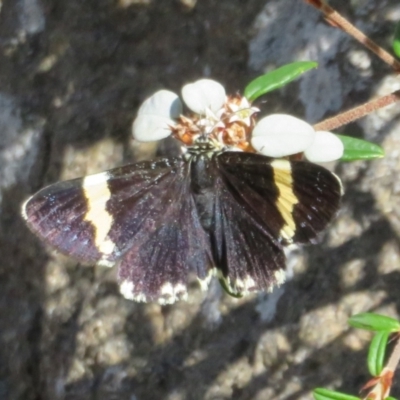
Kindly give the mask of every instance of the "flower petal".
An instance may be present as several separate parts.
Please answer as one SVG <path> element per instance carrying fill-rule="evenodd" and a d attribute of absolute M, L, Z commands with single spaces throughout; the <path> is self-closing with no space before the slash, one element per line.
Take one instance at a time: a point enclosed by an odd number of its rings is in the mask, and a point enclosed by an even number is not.
<path fill-rule="evenodd" d="M 175 125 L 175 121 L 168 118 L 162 116 L 152 115 L 138 115 L 136 119 L 134 120 L 132 128 L 132 132 L 135 139 L 142 142 L 156 141 L 168 137 L 171 133 L 170 127 Z"/>
<path fill-rule="evenodd" d="M 344 151 L 344 147 L 342 141 L 334 134 L 330 132 L 324 131 L 317 131 L 315 137 L 314 141 L 311 146 L 306 149 L 304 153 L 306 157 L 309 161 L 316 162 L 327 162 L 336 160 L 342 157 Z"/>
<path fill-rule="evenodd" d="M 160 90 L 151 96 L 143 102 L 138 111 L 138 115 L 154 115 L 166 117 L 170 119 L 174 119 L 179 117 L 182 112 L 182 104 L 178 96 L 174 93 L 170 91 L 166 90 Z"/>
<path fill-rule="evenodd" d="M 222 107 L 226 99 L 226 95 L 224 87 L 219 83 L 213 80 L 207 79 L 202 79 L 193 83 L 185 85 L 182 89 L 182 97 L 189 109 L 198 114 L 203 115 L 206 113 L 206 109 L 209 109 L 215 113 Z"/>
<path fill-rule="evenodd" d="M 251 144 L 261 154 L 272 157 L 281 157 L 302 152 L 309 147 L 313 143 L 315 135 L 315 131 L 313 127 L 304 121 L 289 115 L 281 114 L 274 114 L 261 119 L 256 125 L 252 134 Z"/>

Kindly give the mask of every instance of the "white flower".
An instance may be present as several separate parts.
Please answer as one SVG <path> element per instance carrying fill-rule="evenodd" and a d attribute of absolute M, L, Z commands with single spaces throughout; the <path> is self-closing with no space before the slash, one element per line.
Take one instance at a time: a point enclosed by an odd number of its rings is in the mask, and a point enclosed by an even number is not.
<path fill-rule="evenodd" d="M 307 159 L 313 162 L 326 162 L 339 159 L 343 154 L 343 144 L 337 136 L 329 132 L 321 131 L 316 132 L 312 126 L 305 122 L 292 116 L 283 114 L 275 114 L 262 118 L 255 126 L 252 134 L 251 143 L 255 150 L 260 153 L 267 156 L 277 158 L 304 152 Z"/>
<path fill-rule="evenodd" d="M 282 157 L 302 152 L 313 143 L 315 136 L 315 131 L 311 125 L 299 119 L 289 115 L 281 114 L 274 114 L 263 118 L 257 123 L 253 131 L 251 142 L 256 151 L 264 155 L 276 158 Z"/>
<path fill-rule="evenodd" d="M 171 134 L 171 129 L 177 125 L 177 120 L 182 112 L 182 103 L 178 96 L 174 93 L 166 90 L 162 90 L 157 92 L 145 101 L 138 110 L 138 114 L 133 124 L 132 130 L 134 138 L 141 142 L 156 141 L 165 138 Z M 188 108 L 197 114 L 207 117 L 207 120 L 214 120 L 214 124 L 218 123 L 218 119 L 214 114 L 223 106 L 226 99 L 225 89 L 221 84 L 215 81 L 207 79 L 203 79 L 186 85 L 182 88 L 182 97 Z"/>
<path fill-rule="evenodd" d="M 134 137 L 139 141 L 145 142 L 150 141 L 156 141 L 165 138 L 171 134 L 170 126 L 175 126 L 175 120 L 182 112 L 182 105 L 177 95 L 170 91 L 164 90 L 160 90 L 153 95 L 144 102 L 139 109 L 137 117 L 134 122 L 132 128 Z"/>
<path fill-rule="evenodd" d="M 202 79 L 190 84 L 185 85 L 182 89 L 182 97 L 187 107 L 197 114 L 202 115 L 206 115 L 207 111 L 211 111 L 215 113 L 221 109 L 226 99 L 226 95 L 224 87 L 218 82 L 208 79 Z"/>
<path fill-rule="evenodd" d="M 317 131 L 313 142 L 311 146 L 306 149 L 304 153 L 307 159 L 313 162 L 325 162 L 337 160 L 342 157 L 344 151 L 344 147 L 343 143 L 337 136 L 330 132 L 324 131 Z"/>
<path fill-rule="evenodd" d="M 189 83 L 182 88 L 182 100 L 194 114 L 187 116 L 182 115 L 183 105 L 179 97 L 175 93 L 165 90 L 158 91 L 144 102 L 139 109 L 132 128 L 134 138 L 142 142 L 155 141 L 165 138 L 173 133 L 174 137 L 187 146 L 192 146 L 200 135 L 208 137 L 221 149 L 256 151 L 264 155 L 275 158 L 285 157 L 299 153 L 304 153 L 307 159 L 314 162 L 326 162 L 338 159 L 343 155 L 343 145 L 339 138 L 332 133 L 323 131 L 316 132 L 311 125 L 293 116 L 282 114 L 272 114 L 255 123 L 255 115 L 259 110 L 251 105 L 249 101 L 244 97 L 239 96 L 227 97 L 223 86 L 218 82 L 208 79 L 202 79 L 193 83 Z"/>

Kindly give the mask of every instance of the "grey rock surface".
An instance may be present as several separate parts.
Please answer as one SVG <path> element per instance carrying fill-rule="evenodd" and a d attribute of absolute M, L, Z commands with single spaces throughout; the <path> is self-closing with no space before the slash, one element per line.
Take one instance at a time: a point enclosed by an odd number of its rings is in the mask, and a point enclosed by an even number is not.
<path fill-rule="evenodd" d="M 381 61 L 343 33 L 327 24 L 320 14 L 299 0 L 204 0 L 200 1 L 78 0 L 4 0 L 0 12 L 0 400 L 89 400 L 205 399 L 310 400 L 312 388 L 324 386 L 356 394 L 369 377 L 365 363 L 369 334 L 349 329 L 346 322 L 351 314 L 371 310 L 397 317 L 400 308 L 399 283 L 400 188 L 398 177 L 400 166 L 400 105 L 388 107 L 340 131 L 382 144 L 387 154 L 383 160 L 338 165 L 337 173 L 342 177 L 346 190 L 341 211 L 318 245 L 293 251 L 289 257 L 290 280 L 273 295 L 261 294 L 234 300 L 223 293 L 216 281 L 205 294 L 194 283 L 188 301 L 165 307 L 131 302 L 120 297 L 113 271 L 93 266 L 83 266 L 46 248 L 26 229 L 19 212 L 22 201 L 46 184 L 108 169 L 117 165 L 176 151 L 174 145 L 167 141 L 157 148 L 132 143 L 129 130 L 138 105 L 160 87 L 179 92 L 181 85 L 206 75 L 222 82 L 230 93 L 242 90 L 247 82 L 269 69 L 295 60 L 314 59 L 321 66 L 286 88 L 268 96 L 259 104 L 262 113 L 283 112 L 299 116 L 313 122 L 399 88 L 399 79 Z M 400 7 L 397 0 L 331 1 L 333 5 L 380 44 L 388 49 L 395 23 L 400 17 Z M 399 396 L 400 385 L 395 383 L 393 395 Z"/>

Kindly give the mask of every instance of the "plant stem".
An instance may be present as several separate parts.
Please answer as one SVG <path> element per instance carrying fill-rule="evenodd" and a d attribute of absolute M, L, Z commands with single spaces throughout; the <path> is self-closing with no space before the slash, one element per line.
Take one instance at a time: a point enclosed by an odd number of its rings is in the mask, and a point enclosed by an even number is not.
<path fill-rule="evenodd" d="M 324 130 L 329 131 L 352 122 L 365 116 L 372 112 L 389 105 L 394 103 L 400 100 L 400 89 L 390 94 L 370 101 L 364 104 L 342 113 L 334 117 L 329 118 L 322 121 L 314 125 L 314 129 L 319 131 Z"/>
<path fill-rule="evenodd" d="M 396 72 L 400 73 L 400 62 L 398 61 L 390 54 L 376 43 L 369 38 L 362 32 L 347 20 L 343 17 L 336 11 L 322 0 L 304 0 L 309 4 L 313 6 L 322 12 L 329 23 L 330 22 L 333 26 L 337 26 L 347 33 L 352 36 L 382 59 L 386 63 L 393 68 Z"/>
<path fill-rule="evenodd" d="M 393 350 L 385 368 L 390 370 L 394 372 L 396 369 L 400 361 L 400 337 L 398 337 L 397 340 L 397 342 Z"/>
<path fill-rule="evenodd" d="M 397 335 L 397 342 L 394 348 L 386 365 L 380 374 L 375 380 L 373 387 L 363 399 L 367 400 L 370 399 L 382 400 L 389 396 L 391 388 L 393 381 L 393 376 L 396 369 L 400 361 L 400 337 Z"/>

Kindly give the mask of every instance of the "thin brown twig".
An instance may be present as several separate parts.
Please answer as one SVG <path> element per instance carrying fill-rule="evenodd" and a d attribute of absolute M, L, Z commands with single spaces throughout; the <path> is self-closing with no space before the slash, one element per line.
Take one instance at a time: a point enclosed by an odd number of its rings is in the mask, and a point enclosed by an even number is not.
<path fill-rule="evenodd" d="M 322 12 L 327 20 L 329 22 L 333 25 L 339 27 L 347 33 L 354 37 L 358 41 L 368 48 L 383 60 L 387 64 L 393 68 L 397 73 L 400 73 L 400 62 L 397 60 L 390 54 L 376 43 L 369 38 L 362 32 L 347 20 L 331 7 L 322 0 L 304 0 L 309 4 L 313 6 Z"/>
<path fill-rule="evenodd" d="M 314 129 L 320 131 L 329 131 L 359 119 L 369 114 L 374 111 L 394 103 L 400 100 L 400 89 L 390 94 L 370 101 L 364 104 L 342 113 L 338 115 L 324 120 L 314 125 Z"/>

